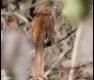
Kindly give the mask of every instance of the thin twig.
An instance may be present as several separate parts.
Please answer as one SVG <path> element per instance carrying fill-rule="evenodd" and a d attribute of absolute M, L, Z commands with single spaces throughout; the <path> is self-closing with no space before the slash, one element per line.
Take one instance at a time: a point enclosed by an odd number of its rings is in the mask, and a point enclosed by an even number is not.
<path fill-rule="evenodd" d="M 56 60 L 56 61 L 49 70 L 45 72 L 44 76 L 46 77 L 51 71 L 58 63 L 59 62 L 62 60 L 65 54 L 71 51 L 71 49 L 68 50 L 59 55 L 57 59 Z"/>
<path fill-rule="evenodd" d="M 67 80 L 73 80 L 74 70 L 76 62 L 77 54 L 78 56 L 77 48 L 78 46 L 81 33 L 82 27 L 79 27 L 77 32 L 76 35 L 76 39 L 74 44 L 74 48 L 72 52 L 73 52 L 72 55 L 71 70 L 70 69 L 69 79 Z"/>
<path fill-rule="evenodd" d="M 73 31 L 68 35 L 67 36 L 60 39 L 59 39 L 51 44 L 52 45 L 47 47 L 50 47 L 54 45 L 56 45 L 61 42 L 64 41 L 74 34 L 77 30 L 76 28 L 74 31 Z"/>
<path fill-rule="evenodd" d="M 23 20 L 24 22 L 28 24 L 29 22 L 25 17 L 20 14 L 16 12 L 14 14 L 19 18 Z"/>

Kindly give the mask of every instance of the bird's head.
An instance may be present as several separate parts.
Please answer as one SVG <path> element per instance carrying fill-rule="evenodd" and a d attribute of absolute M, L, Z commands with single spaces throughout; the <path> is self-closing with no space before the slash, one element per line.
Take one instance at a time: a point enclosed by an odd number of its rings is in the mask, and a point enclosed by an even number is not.
<path fill-rule="evenodd" d="M 50 14 L 52 10 L 53 3 L 50 1 L 47 2 L 39 7 L 38 13 L 45 14 Z"/>

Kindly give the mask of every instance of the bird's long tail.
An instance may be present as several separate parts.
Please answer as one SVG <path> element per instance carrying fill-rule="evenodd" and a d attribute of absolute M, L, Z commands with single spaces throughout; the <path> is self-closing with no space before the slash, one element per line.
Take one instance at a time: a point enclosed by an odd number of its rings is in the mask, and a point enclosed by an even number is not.
<path fill-rule="evenodd" d="M 35 59 L 34 62 L 35 60 L 34 65 L 34 72 L 36 77 L 43 77 L 44 71 L 44 48 L 42 44 L 38 45 L 37 44 L 36 49 Z"/>

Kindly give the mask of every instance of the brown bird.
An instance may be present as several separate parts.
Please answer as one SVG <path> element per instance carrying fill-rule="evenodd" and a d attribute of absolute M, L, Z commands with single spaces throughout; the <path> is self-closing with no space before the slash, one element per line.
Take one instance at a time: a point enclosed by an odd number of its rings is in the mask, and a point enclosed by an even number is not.
<path fill-rule="evenodd" d="M 31 32 L 32 38 L 36 46 L 36 51 L 35 49 L 36 52 L 35 57 L 34 68 L 34 72 L 36 77 L 43 77 L 44 71 L 44 54 L 45 56 L 44 52 L 45 50 L 44 49 L 45 45 L 49 44 L 48 43 L 52 41 L 53 37 L 51 36 L 53 36 L 54 26 L 54 20 L 53 16 L 51 12 L 51 4 L 49 3 L 42 5 L 39 9 L 37 13 L 32 22 L 32 28 L 31 30 L 32 34 Z"/>

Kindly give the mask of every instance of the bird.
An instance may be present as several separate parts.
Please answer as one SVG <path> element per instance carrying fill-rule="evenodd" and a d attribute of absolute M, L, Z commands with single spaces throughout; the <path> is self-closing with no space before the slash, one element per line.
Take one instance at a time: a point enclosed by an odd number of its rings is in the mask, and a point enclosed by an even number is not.
<path fill-rule="evenodd" d="M 32 27 L 30 31 L 31 36 L 33 41 L 35 44 L 35 54 L 34 65 L 34 69 L 33 70 L 35 71 L 33 71 L 36 78 L 40 77 L 43 78 L 44 70 L 44 63 L 45 49 L 46 45 L 52 42 L 53 38 L 54 26 L 54 18 L 51 11 L 52 9 L 52 3 L 49 3 L 48 1 L 48 3 L 41 5 L 38 10 L 32 22 Z"/>

